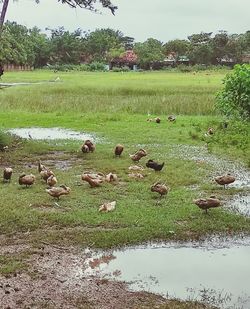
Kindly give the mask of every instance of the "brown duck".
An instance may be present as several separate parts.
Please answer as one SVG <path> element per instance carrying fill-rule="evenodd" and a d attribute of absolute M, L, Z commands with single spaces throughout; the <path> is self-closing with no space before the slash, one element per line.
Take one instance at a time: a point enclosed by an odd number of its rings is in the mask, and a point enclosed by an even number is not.
<path fill-rule="evenodd" d="M 53 187 L 49 189 L 46 189 L 46 192 L 50 195 L 58 199 L 59 201 L 60 196 L 63 195 L 68 195 L 70 193 L 71 189 L 68 187 L 64 185 L 62 185 L 58 187 Z"/>
<path fill-rule="evenodd" d="M 209 208 L 215 208 L 221 206 L 221 204 L 220 200 L 216 198 L 213 196 L 214 197 L 206 198 L 207 199 L 203 198 L 193 200 L 194 205 L 195 204 L 201 209 L 205 210 L 206 214 Z"/>
<path fill-rule="evenodd" d="M 6 182 L 10 182 L 13 171 L 13 169 L 9 167 L 5 167 L 3 173 L 3 181 Z"/>
<path fill-rule="evenodd" d="M 33 185 L 35 181 L 36 177 L 34 175 L 30 174 L 31 175 L 27 175 L 24 173 L 20 175 L 19 178 L 19 184 L 21 185 L 25 185 L 27 187 Z"/>
<path fill-rule="evenodd" d="M 47 169 L 45 166 L 45 165 L 42 164 L 40 160 L 39 159 L 38 166 L 38 171 L 39 173 L 44 170 L 48 170 Z"/>
<path fill-rule="evenodd" d="M 55 186 L 55 185 L 57 182 L 57 178 L 53 175 L 49 176 L 49 178 L 47 180 L 47 184 L 51 187 Z"/>
<path fill-rule="evenodd" d="M 90 151 L 88 146 L 85 144 L 84 143 L 81 147 L 82 152 L 84 153 L 88 153 Z"/>
<path fill-rule="evenodd" d="M 156 192 L 160 194 L 161 198 L 164 194 L 165 195 L 169 192 L 170 188 L 164 184 L 160 183 L 161 182 L 157 182 L 151 186 L 151 190 L 152 192 Z"/>
<path fill-rule="evenodd" d="M 119 156 L 120 157 L 124 149 L 124 146 L 120 144 L 116 145 L 114 152 L 115 154 L 115 156 Z"/>
<path fill-rule="evenodd" d="M 54 177 L 54 173 L 50 170 L 46 169 L 44 171 L 43 169 L 40 173 L 42 179 L 47 182 L 47 179 L 51 176 L 53 175 Z"/>
<path fill-rule="evenodd" d="M 100 183 L 103 183 L 103 179 L 101 178 L 92 178 L 90 175 L 86 174 L 82 174 L 82 180 L 88 182 L 91 187 L 98 187 L 102 184 Z"/>
<path fill-rule="evenodd" d="M 94 152 L 95 148 L 95 146 L 90 140 L 86 140 L 83 145 L 86 145 L 89 149 L 90 152 Z"/>
<path fill-rule="evenodd" d="M 229 184 L 234 182 L 236 179 L 235 177 L 229 174 L 226 175 L 220 176 L 219 176 L 215 178 L 215 180 L 219 185 L 223 185 L 224 187 L 225 190 L 225 186 Z"/>
<path fill-rule="evenodd" d="M 136 161 L 138 162 L 142 157 L 147 156 L 147 152 L 143 149 L 138 150 L 135 154 L 131 155 L 129 155 L 132 160 L 136 162 Z"/>
<path fill-rule="evenodd" d="M 106 175 L 105 179 L 106 181 L 112 183 L 110 182 L 114 182 L 118 180 L 118 179 L 117 175 L 113 173 L 110 173 Z"/>

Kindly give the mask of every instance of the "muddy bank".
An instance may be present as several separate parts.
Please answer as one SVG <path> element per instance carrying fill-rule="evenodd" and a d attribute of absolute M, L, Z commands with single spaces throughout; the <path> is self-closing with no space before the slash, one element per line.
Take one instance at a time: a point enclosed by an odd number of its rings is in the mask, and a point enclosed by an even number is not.
<path fill-rule="evenodd" d="M 129 291 L 125 283 L 106 280 L 93 276 L 84 276 L 85 269 L 84 265 L 88 254 L 72 247 L 66 248 L 45 245 L 38 248 L 27 248 L 27 246 L 17 245 L 11 246 L 2 246 L 0 250 L 0 254 L 11 254 L 13 251 L 21 253 L 31 249 L 32 253 L 26 261 L 28 266 L 27 271 L 15 273 L 6 277 L 0 275 L 0 308 L 18 309 L 29 308 L 48 308 L 73 309 L 77 308 L 92 309 L 105 309 L 158 308 L 163 304 L 168 308 L 194 308 L 201 309 L 206 307 L 202 305 L 196 304 L 180 307 L 174 306 L 180 302 L 176 302 L 169 301 L 161 296 L 145 292 L 137 292 Z"/>
<path fill-rule="evenodd" d="M 89 253 L 90 257 L 87 261 L 87 267 L 85 274 L 90 274 L 98 276 L 102 279 L 108 279 L 128 282 L 130 289 L 134 291 L 146 291 L 160 294 L 169 298 L 176 298 L 184 300 L 200 301 L 220 308 L 227 309 L 233 308 L 250 309 L 250 303 L 249 279 L 250 275 L 249 261 L 250 251 L 250 237 L 234 238 L 225 238 L 215 237 L 204 242 L 196 242 L 181 244 L 156 244 L 145 246 L 140 246 L 118 250 L 102 252 Z"/>

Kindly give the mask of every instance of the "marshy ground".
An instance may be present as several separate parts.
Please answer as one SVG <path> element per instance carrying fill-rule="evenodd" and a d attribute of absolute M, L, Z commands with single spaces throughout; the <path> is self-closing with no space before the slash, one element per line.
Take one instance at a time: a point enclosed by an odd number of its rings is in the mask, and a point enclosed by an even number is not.
<path fill-rule="evenodd" d="M 164 74 L 116 75 L 103 73 L 80 75 L 63 73 L 59 84 L 17 87 L 2 89 L 0 93 L 0 107 L 6 111 L 0 114 L 0 121 L 4 129 L 28 128 L 31 138 L 10 137 L 8 141 L 9 149 L 0 154 L 0 167 L 10 166 L 14 169 L 11 182 L 0 184 L 1 204 L 0 228 L 1 236 L 0 270 L 1 274 L 0 295 L 4 308 L 93 308 L 206 308 L 206 305 L 167 300 L 163 297 L 141 292 L 128 291 L 125 284 L 96 276 L 92 277 L 83 274 L 87 256 L 84 248 L 110 249 L 150 242 L 188 241 L 206 239 L 217 234 L 226 236 L 241 235 L 246 238 L 250 231 L 249 216 L 227 210 L 236 200 L 244 199 L 244 208 L 249 206 L 249 125 L 231 121 L 226 129 L 223 125 L 224 120 L 212 111 L 214 92 L 220 88 L 219 81 L 223 75 L 218 73 L 211 75 Z M 39 160 L 55 172 L 59 184 L 65 184 L 71 188 L 71 194 L 56 201 L 45 192 L 46 184 L 39 176 L 37 166 Z M 36 140 L 34 127 L 52 128 L 57 127 L 79 131 L 72 139 Z M 118 181 L 113 184 L 105 183 L 99 188 L 92 188 L 80 178 L 84 171 L 108 173 L 112 172 L 118 174 Z M 142 180 L 130 179 L 128 167 L 133 164 L 128 155 L 143 147 L 149 154 L 138 163 L 144 167 Z M 223 202 L 223 206 L 209 211 L 207 216 L 193 203 L 193 198 L 215 195 Z M 9 81 L 25 81 L 49 79 L 49 72 L 10 74 Z M 96 152 L 83 154 L 80 149 L 82 142 L 75 137 L 88 133 L 96 143 Z M 225 190 L 213 181 L 216 175 L 228 172 L 236 176 L 237 181 Z M 23 172 L 36 175 L 36 183 L 30 188 L 20 188 L 17 177 Z M 162 198 L 149 189 L 155 181 L 163 181 L 171 187 L 170 192 Z M 163 170 L 158 172 L 145 168 L 148 158 L 165 163 Z M 101 203 L 117 200 L 116 210 L 109 213 L 98 213 Z M 121 158 L 115 158 L 113 154 L 114 146 L 120 142 L 125 148 Z M 184 114 L 173 123 L 167 121 L 168 114 Z M 159 116 L 161 123 L 147 122 L 148 112 L 152 118 Z M 215 133 L 211 136 L 206 136 L 208 127 L 213 127 Z"/>

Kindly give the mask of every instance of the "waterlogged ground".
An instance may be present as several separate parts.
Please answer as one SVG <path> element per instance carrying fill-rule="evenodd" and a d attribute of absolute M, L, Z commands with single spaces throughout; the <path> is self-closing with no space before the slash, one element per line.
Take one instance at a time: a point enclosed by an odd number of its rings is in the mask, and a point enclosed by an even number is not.
<path fill-rule="evenodd" d="M 245 191 L 239 194 L 236 194 L 232 197 L 226 199 L 225 204 L 228 209 L 236 213 L 246 216 L 250 216 L 250 171 L 244 167 L 242 163 L 238 161 L 234 161 L 223 158 L 217 155 L 213 154 L 209 152 L 207 147 L 184 145 L 172 145 L 171 156 L 175 157 L 177 156 L 182 159 L 187 160 L 191 160 L 197 162 L 197 164 L 210 166 L 210 172 L 209 176 L 210 182 L 215 184 L 214 177 L 221 175 L 230 174 L 235 175 L 236 181 L 228 186 L 238 189 L 242 189 Z M 194 189 L 198 189 L 197 185 Z"/>
<path fill-rule="evenodd" d="M 124 281 L 128 283 L 131 290 L 138 291 L 147 291 L 160 294 L 169 298 L 178 298 L 184 300 L 198 300 L 205 303 L 223 308 L 239 308 L 250 309 L 250 289 L 249 285 L 250 271 L 249 263 L 250 249 L 250 238 L 215 238 L 203 242 L 179 244 L 174 243 L 170 244 L 154 244 L 106 252 L 101 252 L 89 253 L 91 257 L 87 261 L 87 268 L 84 274 L 94 275 L 104 279 Z"/>
<path fill-rule="evenodd" d="M 27 245 L 19 245 L 16 238 L 16 244 L 9 246 L 2 245 L 0 249 L 0 254 L 23 254 L 28 256 L 25 261 L 26 265 L 25 271 L 15 272 L 14 274 L 6 276 L 0 276 L 0 308 L 18 309 L 25 308 L 37 308 L 74 309 L 78 308 L 87 309 L 129 309 L 133 308 L 140 309 L 164 308 L 171 309 L 187 308 L 202 309 L 211 308 L 195 303 L 189 304 L 179 307 L 180 302 L 168 300 L 161 296 L 145 292 L 136 292 L 130 291 L 125 283 L 102 279 L 97 276 L 93 276 L 85 275 L 86 265 L 89 253 L 73 247 L 67 247 L 49 246 L 45 244 L 37 248 Z"/>
<path fill-rule="evenodd" d="M 95 135 L 87 133 L 78 132 L 73 130 L 58 128 L 45 128 L 32 127 L 28 128 L 21 128 L 11 129 L 7 131 L 10 133 L 19 136 L 19 137 L 28 139 L 28 138 L 36 140 L 54 140 L 61 139 L 84 140 L 91 139 L 91 140 L 96 142 L 97 141 L 97 137 Z"/>
<path fill-rule="evenodd" d="M 80 250 L 79 248 L 50 246 L 46 243 L 42 246 L 23 245 L 22 239 L 26 239 L 27 235 L 19 235 L 11 246 L 2 241 L 0 253 L 10 255 L 18 253 L 25 256 L 24 271 L 18 271 L 6 277 L 0 276 L 0 304 L 5 308 L 77 308 L 113 309 L 126 308 L 157 308 L 166 303 L 171 304 L 165 297 L 196 301 L 226 309 L 250 309 L 250 291 L 249 287 L 250 269 L 249 265 L 250 247 L 250 237 L 223 238 L 217 237 L 197 243 L 187 243 L 153 244 L 120 250 L 104 251 Z M 213 182 L 214 177 L 221 174 L 230 173 L 237 177 L 237 181 L 229 186 L 237 189 L 235 193 L 225 197 L 225 207 L 241 215 L 250 216 L 249 192 L 250 184 L 250 173 L 241 163 L 229 160 L 210 153 L 206 146 L 168 145 L 171 149 L 170 156 L 194 161 L 203 168 L 208 167 L 209 180 Z M 24 138 L 41 139 L 69 139 L 83 140 L 89 138 L 93 140 L 96 136 L 69 130 L 33 128 L 17 129 L 11 132 Z M 66 170 L 74 164 L 74 160 L 66 163 L 62 160 L 53 161 L 53 154 L 42 161 L 45 165 L 56 166 L 60 169 Z M 169 154 L 163 154 L 158 158 L 165 160 L 169 158 Z M 201 305 L 189 305 L 185 308 L 202 308 Z M 191 189 L 198 191 L 203 183 Z M 174 308 L 175 303 L 168 308 Z M 224 190 L 219 188 L 223 195 Z"/>

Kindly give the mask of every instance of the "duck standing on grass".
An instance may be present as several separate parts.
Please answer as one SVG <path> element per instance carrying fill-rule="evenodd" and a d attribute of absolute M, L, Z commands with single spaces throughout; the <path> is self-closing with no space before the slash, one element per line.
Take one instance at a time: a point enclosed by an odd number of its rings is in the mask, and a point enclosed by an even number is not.
<path fill-rule="evenodd" d="M 51 176 L 53 175 L 54 177 L 54 175 L 53 171 L 45 169 L 44 171 L 43 169 L 40 173 L 42 179 L 47 182 L 47 179 Z"/>
<path fill-rule="evenodd" d="M 151 190 L 152 192 L 156 192 L 160 194 L 160 197 L 162 197 L 162 196 L 167 194 L 169 192 L 170 188 L 164 184 L 159 182 L 157 182 L 151 186 Z"/>
<path fill-rule="evenodd" d="M 98 187 L 103 183 L 104 179 L 102 178 L 91 177 L 91 175 L 89 174 L 85 174 L 84 172 L 81 177 L 83 181 L 85 181 L 89 183 L 90 187 L 95 188 L 93 187 Z"/>
<path fill-rule="evenodd" d="M 235 177 L 229 174 L 226 175 L 221 176 L 217 176 L 215 179 L 215 180 L 219 185 L 223 185 L 225 190 L 226 187 L 225 186 L 229 184 L 234 182 L 236 179 Z"/>
<path fill-rule="evenodd" d="M 156 171 L 161 171 L 165 163 L 164 162 L 161 164 L 158 163 L 152 160 L 148 160 L 148 162 L 146 164 L 147 167 L 155 170 Z"/>
<path fill-rule="evenodd" d="M 9 167 L 5 167 L 3 173 L 3 182 L 10 182 L 13 171 L 13 169 Z"/>
<path fill-rule="evenodd" d="M 94 152 L 95 148 L 96 148 L 94 144 L 95 143 L 93 143 L 89 140 L 85 140 L 84 144 L 82 146 L 82 151 L 85 152 Z M 87 146 L 89 150 L 90 151 L 85 151 L 88 149 L 84 146 Z"/>
<path fill-rule="evenodd" d="M 221 201 L 213 196 L 209 197 L 211 198 L 205 198 L 207 199 L 202 198 L 193 200 L 194 205 L 195 204 L 201 209 L 205 210 L 205 213 L 207 213 L 207 210 L 210 208 L 215 208 L 221 206 Z"/>
<path fill-rule="evenodd" d="M 57 182 L 57 178 L 53 175 L 49 176 L 49 178 L 47 180 L 47 184 L 51 187 L 55 186 L 55 185 Z"/>
<path fill-rule="evenodd" d="M 20 175 L 19 178 L 19 184 L 21 185 L 25 185 L 27 189 L 28 185 L 29 186 L 33 185 L 36 179 L 36 177 L 34 175 L 30 174 L 31 175 L 27 175 L 24 173 Z"/>
<path fill-rule="evenodd" d="M 47 170 L 47 168 L 42 164 L 40 160 L 39 159 L 38 166 L 38 171 L 39 173 L 44 170 Z"/>
<path fill-rule="evenodd" d="M 115 156 L 119 156 L 120 157 L 124 149 L 124 146 L 120 144 L 117 144 L 114 151 L 115 155 Z"/>
<path fill-rule="evenodd" d="M 147 152 L 143 149 L 139 149 L 136 153 L 135 151 L 135 154 L 131 155 L 131 154 L 129 155 L 132 160 L 136 162 L 138 162 L 142 157 L 147 156 Z"/>
<path fill-rule="evenodd" d="M 60 197 L 62 195 L 68 195 L 70 193 L 71 189 L 68 187 L 64 185 L 62 185 L 58 187 L 53 187 L 49 189 L 46 189 L 46 192 L 53 197 L 57 198 L 58 201 Z"/>

